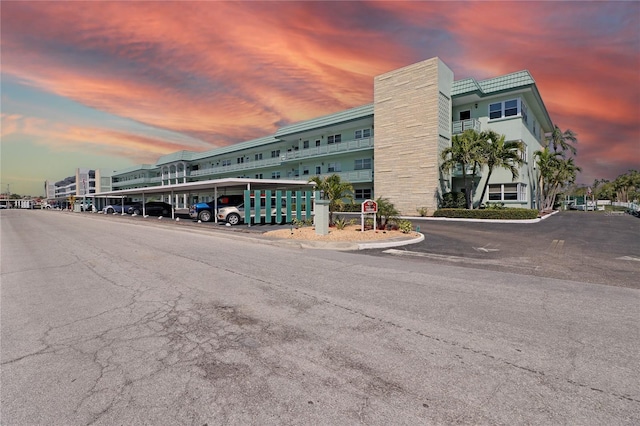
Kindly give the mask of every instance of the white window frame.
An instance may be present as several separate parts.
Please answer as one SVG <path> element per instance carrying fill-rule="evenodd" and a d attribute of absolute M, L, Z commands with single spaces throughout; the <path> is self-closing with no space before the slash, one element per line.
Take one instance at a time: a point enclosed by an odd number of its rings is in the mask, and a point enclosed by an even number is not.
<path fill-rule="evenodd" d="M 490 103 L 488 106 L 488 117 L 489 121 L 506 119 L 516 117 L 522 118 L 526 120 L 526 106 L 524 106 L 525 110 L 523 117 L 523 107 L 524 103 L 521 98 L 514 98 L 496 102 Z M 512 102 L 516 102 L 515 109 L 515 114 L 506 115 L 507 111 L 513 110 L 514 107 L 507 108 L 507 104 Z M 500 112 L 500 117 L 491 117 L 492 110 L 494 112 Z M 499 109 L 496 108 L 499 106 Z"/>
<path fill-rule="evenodd" d="M 330 162 L 329 164 L 328 162 L 327 172 L 330 173 L 337 173 L 341 172 L 341 166 L 340 162 Z"/>
<path fill-rule="evenodd" d="M 361 159 L 355 159 L 354 170 L 370 170 L 372 167 L 372 163 L 371 158 L 363 158 Z"/>
<path fill-rule="evenodd" d="M 355 189 L 354 191 L 354 195 L 355 199 L 364 199 L 364 200 L 373 198 L 372 197 L 372 189 L 370 188 L 366 188 L 362 189 Z"/>
<path fill-rule="evenodd" d="M 358 139 L 369 138 L 371 137 L 371 129 L 369 128 L 362 128 L 364 129 L 359 129 L 355 131 L 354 135 L 354 139 Z"/>
<path fill-rule="evenodd" d="M 512 183 L 493 184 L 489 184 L 486 202 L 490 203 L 495 202 L 527 202 L 527 185 L 523 183 L 518 183 L 510 182 Z M 508 186 L 516 185 L 516 189 L 515 192 L 517 199 L 505 199 L 505 185 Z M 500 185 L 500 199 L 491 199 L 491 194 L 496 193 L 491 191 L 491 189 L 496 187 Z"/>
<path fill-rule="evenodd" d="M 335 134 L 331 135 L 328 135 L 327 138 L 327 142 L 328 144 L 332 144 L 336 143 L 336 144 L 341 142 L 341 134 Z"/>

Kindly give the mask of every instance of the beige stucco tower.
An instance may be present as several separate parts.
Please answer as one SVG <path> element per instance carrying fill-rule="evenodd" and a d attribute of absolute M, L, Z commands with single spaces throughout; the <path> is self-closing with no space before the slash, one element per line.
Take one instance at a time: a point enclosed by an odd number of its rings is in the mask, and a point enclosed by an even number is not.
<path fill-rule="evenodd" d="M 437 209 L 439 194 L 449 186 L 447 180 L 442 178 L 439 168 L 440 160 L 439 153 L 451 143 L 451 91 L 453 83 L 453 72 L 437 57 L 374 77 L 374 122 L 375 136 L 374 153 L 375 173 L 374 180 L 375 196 L 389 199 L 402 215 L 417 215 L 417 208 L 426 207 L 430 216 Z"/>

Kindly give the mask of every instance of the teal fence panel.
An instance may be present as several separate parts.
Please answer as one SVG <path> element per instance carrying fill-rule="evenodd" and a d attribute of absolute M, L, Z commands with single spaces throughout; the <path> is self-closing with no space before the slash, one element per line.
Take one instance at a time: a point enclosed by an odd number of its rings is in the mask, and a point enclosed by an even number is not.
<path fill-rule="evenodd" d="M 270 190 L 265 190 L 265 223 L 272 223 L 272 219 L 273 209 L 274 206 L 277 206 L 277 204 L 273 204 L 272 195 L 272 191 Z"/>
<path fill-rule="evenodd" d="M 262 203 L 261 198 L 261 192 L 260 190 L 256 190 L 255 192 L 254 190 L 254 217 L 252 223 L 257 224 L 261 222 L 262 213 L 261 212 L 261 207 Z"/>
<path fill-rule="evenodd" d="M 302 205 L 303 201 L 302 196 L 302 191 L 297 190 L 299 191 L 296 191 L 296 219 L 301 221 L 302 217 Z"/>
<path fill-rule="evenodd" d="M 245 223 L 250 226 L 250 218 L 247 218 L 247 214 L 249 217 L 251 213 L 251 195 L 252 191 L 250 190 L 244 190 L 244 204 L 243 206 L 245 214 Z"/>
<path fill-rule="evenodd" d="M 292 221 L 292 208 L 293 204 L 292 195 L 292 191 L 286 191 L 286 223 L 291 223 Z"/>
<path fill-rule="evenodd" d="M 306 204 L 305 213 L 305 220 L 309 220 L 312 216 L 312 205 L 313 201 L 312 196 L 312 191 L 305 191 L 305 206 Z"/>
<path fill-rule="evenodd" d="M 276 213 L 276 223 L 280 224 L 282 221 L 282 191 L 280 190 L 276 190 L 275 193 Z"/>

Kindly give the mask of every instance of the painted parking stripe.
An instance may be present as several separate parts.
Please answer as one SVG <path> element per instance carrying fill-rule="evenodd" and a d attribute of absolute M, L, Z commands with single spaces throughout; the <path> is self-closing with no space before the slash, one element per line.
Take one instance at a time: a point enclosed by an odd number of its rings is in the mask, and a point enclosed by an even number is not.
<path fill-rule="evenodd" d="M 480 265 L 491 265 L 516 268 L 520 268 L 528 270 L 535 270 L 539 269 L 539 266 L 529 264 L 529 258 L 507 259 L 480 259 L 449 255 L 444 255 L 432 253 L 410 251 L 394 249 L 383 250 L 384 253 L 401 256 L 421 257 L 436 260 L 441 260 L 456 263 L 460 263 Z M 524 264 L 515 264 L 514 260 L 519 262 Z"/>
<path fill-rule="evenodd" d="M 640 261 L 640 259 L 639 257 L 629 256 L 625 256 L 616 258 L 618 260 L 627 260 L 636 261 Z"/>
<path fill-rule="evenodd" d="M 563 248 L 565 241 L 566 240 L 560 240 L 554 239 L 551 243 L 548 250 L 549 251 L 555 254 L 559 254 L 562 253 Z"/>

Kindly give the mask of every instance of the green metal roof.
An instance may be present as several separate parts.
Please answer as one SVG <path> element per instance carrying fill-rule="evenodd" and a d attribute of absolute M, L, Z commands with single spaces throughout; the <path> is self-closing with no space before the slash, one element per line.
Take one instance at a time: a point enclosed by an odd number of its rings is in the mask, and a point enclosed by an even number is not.
<path fill-rule="evenodd" d="M 468 78 L 454 82 L 452 89 L 452 96 L 459 96 L 477 92 L 482 95 L 488 95 L 504 91 L 535 85 L 535 81 L 527 70 L 523 70 L 517 72 L 481 81 L 477 81 L 472 78 Z"/>
<path fill-rule="evenodd" d="M 541 97 L 534 80 L 528 70 L 523 70 L 517 72 L 481 81 L 477 81 L 472 78 L 468 78 L 454 82 L 452 88 L 452 97 L 461 97 L 475 94 L 481 98 L 487 96 L 493 95 L 517 89 L 529 88 L 531 96 L 533 96 L 541 114 L 542 120 L 541 124 L 547 132 L 552 126 L 552 121 Z"/>
<path fill-rule="evenodd" d="M 278 141 L 279 140 L 272 135 L 248 141 L 238 143 L 224 147 L 218 148 L 200 153 L 195 153 L 192 160 L 197 160 L 210 157 L 217 156 L 234 152 L 261 146 Z"/>
<path fill-rule="evenodd" d="M 151 170 L 156 169 L 155 165 L 146 164 L 142 164 L 140 165 L 136 165 L 123 169 L 115 171 L 113 175 L 114 176 L 120 175 L 133 172 L 147 170 Z"/>
<path fill-rule="evenodd" d="M 316 118 L 296 123 L 280 128 L 275 134 L 276 137 L 282 137 L 293 134 L 316 129 L 354 120 L 365 118 L 373 115 L 374 111 L 373 103 Z"/>
<path fill-rule="evenodd" d="M 197 153 L 190 151 L 183 150 L 176 152 L 160 157 L 156 163 L 156 166 L 158 166 L 178 161 L 191 161 L 194 155 L 198 154 Z"/>

